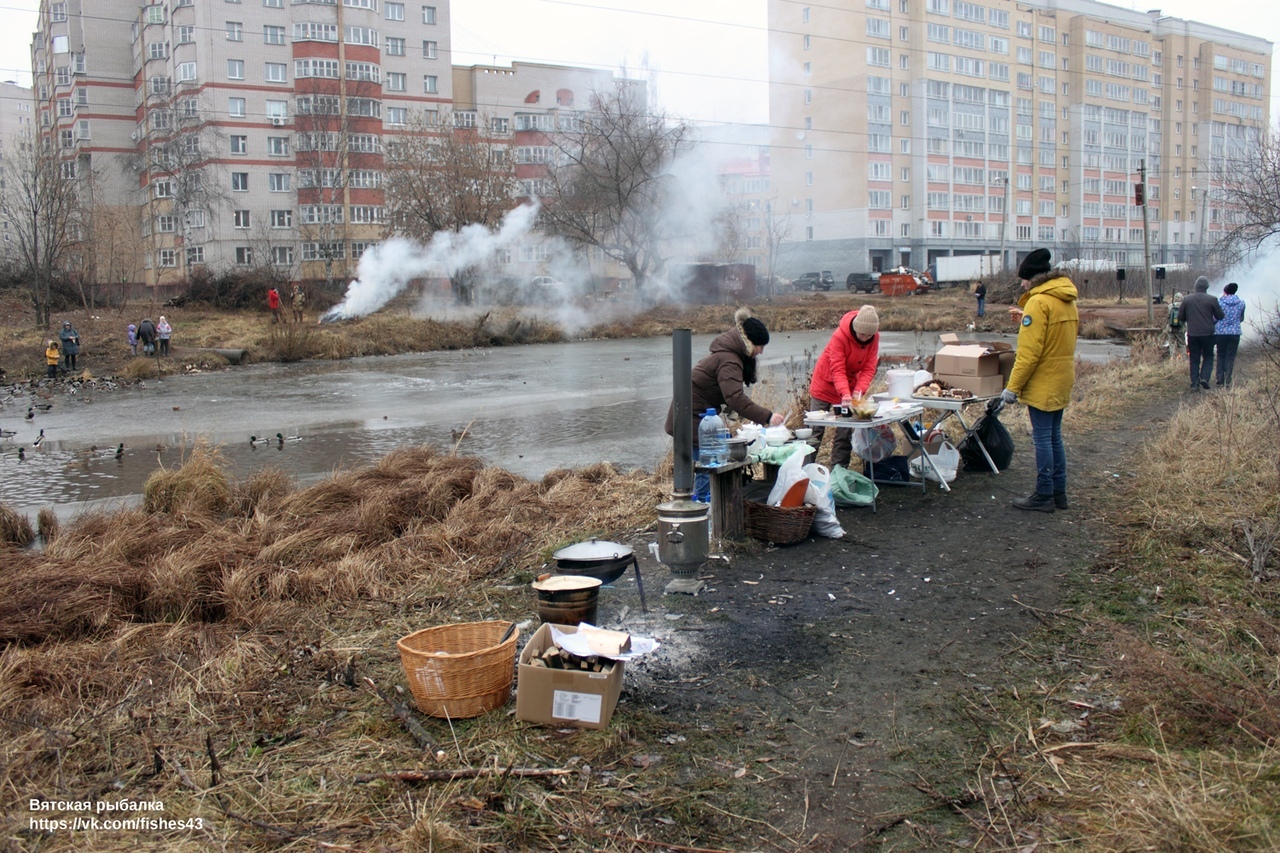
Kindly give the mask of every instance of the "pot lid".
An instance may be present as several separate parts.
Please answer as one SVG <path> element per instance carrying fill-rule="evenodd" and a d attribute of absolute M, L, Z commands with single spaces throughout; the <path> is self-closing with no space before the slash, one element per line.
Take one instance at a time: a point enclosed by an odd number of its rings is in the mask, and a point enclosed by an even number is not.
<path fill-rule="evenodd" d="M 539 591 L 556 592 L 583 590 L 601 586 L 603 582 L 598 578 L 579 575 L 567 576 L 558 576 L 554 575 L 543 580 L 539 580 L 532 583 L 532 588 Z"/>
<path fill-rule="evenodd" d="M 555 560 L 594 560 L 619 559 L 631 556 L 633 552 L 631 548 L 623 544 L 598 540 L 594 538 L 587 541 L 574 544 L 558 550 L 552 555 Z"/>

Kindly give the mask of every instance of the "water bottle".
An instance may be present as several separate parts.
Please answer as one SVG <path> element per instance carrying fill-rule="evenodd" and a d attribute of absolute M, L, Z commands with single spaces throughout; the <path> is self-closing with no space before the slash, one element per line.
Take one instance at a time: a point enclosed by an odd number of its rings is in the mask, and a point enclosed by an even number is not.
<path fill-rule="evenodd" d="M 708 408 L 699 424 L 699 464 L 708 467 L 717 467 L 728 461 L 728 448 L 727 444 L 729 436 L 728 429 L 714 408 Z"/>

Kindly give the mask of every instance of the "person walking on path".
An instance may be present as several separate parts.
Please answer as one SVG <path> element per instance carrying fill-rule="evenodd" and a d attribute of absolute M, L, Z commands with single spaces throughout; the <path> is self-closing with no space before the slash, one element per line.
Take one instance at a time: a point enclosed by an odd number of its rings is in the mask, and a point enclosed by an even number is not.
<path fill-rule="evenodd" d="M 1176 359 L 1185 356 L 1187 345 L 1184 325 L 1179 315 L 1184 295 L 1180 292 L 1175 292 L 1168 311 L 1166 329 L 1170 356 Z"/>
<path fill-rule="evenodd" d="M 1061 430 L 1063 414 L 1070 400 L 1075 374 L 1075 351 L 1079 322 L 1077 303 L 1078 292 L 1073 282 L 1065 275 L 1052 271 L 1050 250 L 1040 247 L 1029 254 L 1019 268 L 1018 274 L 1025 293 L 1020 297 L 1018 306 L 1009 308 L 1011 319 L 1019 323 L 1016 358 L 1006 387 L 1001 394 L 1004 403 L 1020 401 L 1028 407 L 1036 465 L 1036 489 L 1030 496 L 1013 500 L 1012 505 L 1018 509 L 1047 512 L 1068 508 L 1066 455 Z"/>
<path fill-rule="evenodd" d="M 127 344 L 131 352 L 131 357 L 136 357 L 138 344 L 137 328 L 137 324 L 128 324 L 127 329 Z"/>
<path fill-rule="evenodd" d="M 144 355 L 150 355 L 154 353 L 155 349 L 155 343 L 157 330 L 154 322 L 148 318 L 144 318 L 139 325 L 137 331 L 138 339 L 142 346 Z"/>
<path fill-rule="evenodd" d="M 165 316 L 161 315 L 156 326 L 156 332 L 159 349 L 159 355 L 165 356 L 169 356 L 170 339 L 172 332 L 172 328 Z"/>
<path fill-rule="evenodd" d="M 76 363 L 80 348 L 80 338 L 70 321 L 65 321 L 59 334 L 65 369 L 69 371 L 77 369 Z"/>
<path fill-rule="evenodd" d="M 58 342 L 52 338 L 47 341 L 45 354 L 47 369 L 47 378 L 52 379 L 56 379 L 61 355 Z"/>
<path fill-rule="evenodd" d="M 294 284 L 291 296 L 293 318 L 294 322 L 299 324 L 303 322 L 304 308 L 306 296 L 300 285 Z"/>
<path fill-rule="evenodd" d="M 267 296 L 268 307 L 271 314 L 271 323 L 274 325 L 281 322 L 280 308 L 281 306 L 281 298 L 277 289 L 274 286 L 269 289 Z"/>
<path fill-rule="evenodd" d="M 817 361 L 810 385 L 810 410 L 827 411 L 837 405 L 847 407 L 866 394 L 876 373 L 880 340 L 878 313 L 873 305 L 863 305 L 859 309 L 845 313 Z M 840 466 L 848 467 L 852 456 L 852 429 L 837 428 L 832 446 L 830 467 Z M 820 448 L 825 428 L 815 427 L 813 435 Z"/>
<path fill-rule="evenodd" d="M 981 318 L 985 317 L 985 305 L 987 290 L 985 282 L 979 281 L 974 292 L 977 302 L 977 317 Z"/>
<path fill-rule="evenodd" d="M 1245 305 L 1242 299 L 1237 296 L 1238 284 L 1233 281 L 1224 287 L 1224 295 L 1218 300 L 1224 317 L 1215 323 L 1216 369 L 1216 385 L 1230 387 L 1232 383 L 1233 368 L 1242 332 L 1242 323 L 1245 311 Z"/>
<path fill-rule="evenodd" d="M 1202 275 L 1196 280 L 1194 292 L 1184 299 L 1177 315 L 1186 331 L 1189 362 L 1191 390 L 1209 389 L 1213 368 L 1216 321 L 1224 319 L 1224 314 L 1217 298 L 1208 294 L 1209 280 Z"/>

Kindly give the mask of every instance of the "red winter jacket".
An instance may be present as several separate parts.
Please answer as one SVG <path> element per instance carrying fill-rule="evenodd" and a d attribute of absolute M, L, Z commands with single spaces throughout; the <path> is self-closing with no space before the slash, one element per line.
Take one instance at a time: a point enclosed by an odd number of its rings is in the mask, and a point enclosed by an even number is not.
<path fill-rule="evenodd" d="M 278 292 L 274 287 L 268 291 L 268 306 L 270 310 L 277 310 L 280 306 L 280 297 Z"/>
<path fill-rule="evenodd" d="M 855 309 L 842 317 L 828 344 L 819 357 L 811 382 L 810 393 L 812 397 L 833 405 L 839 405 L 845 397 L 866 393 L 874 378 L 878 364 L 879 332 L 865 345 L 859 343 L 852 332 L 851 323 L 858 313 Z"/>

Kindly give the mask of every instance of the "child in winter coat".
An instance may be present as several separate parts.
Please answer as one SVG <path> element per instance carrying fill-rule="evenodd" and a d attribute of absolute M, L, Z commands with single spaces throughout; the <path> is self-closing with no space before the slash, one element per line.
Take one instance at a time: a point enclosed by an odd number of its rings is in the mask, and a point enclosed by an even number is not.
<path fill-rule="evenodd" d="M 56 378 L 61 355 L 59 344 L 56 340 L 48 339 L 45 353 L 47 366 L 47 378 L 52 379 Z"/>
<path fill-rule="evenodd" d="M 136 357 L 137 353 L 138 340 L 137 333 L 137 328 L 136 324 L 128 324 L 127 329 L 127 343 L 131 351 L 131 356 Z"/>

